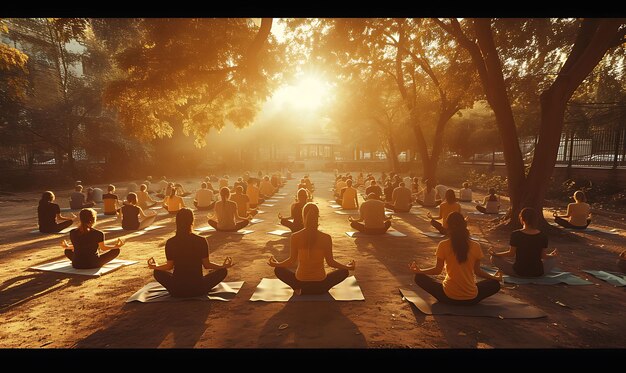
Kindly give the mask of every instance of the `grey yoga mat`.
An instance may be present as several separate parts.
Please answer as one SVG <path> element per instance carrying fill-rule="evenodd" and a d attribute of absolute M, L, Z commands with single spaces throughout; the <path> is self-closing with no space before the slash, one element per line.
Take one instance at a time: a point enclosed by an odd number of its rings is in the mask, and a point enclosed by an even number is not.
<path fill-rule="evenodd" d="M 102 275 L 113 271 L 124 266 L 135 264 L 137 263 L 137 261 L 133 261 L 114 259 L 100 268 L 90 269 L 76 269 L 72 267 L 71 261 L 67 259 L 61 260 L 32 267 L 30 269 L 42 271 L 58 272 L 68 274 L 81 275 L 93 277 L 98 277 Z"/>
<path fill-rule="evenodd" d="M 469 306 L 453 305 L 439 302 L 433 297 L 421 289 L 412 290 L 404 288 L 399 288 L 400 292 L 404 299 L 416 306 L 418 310 L 427 315 L 453 315 L 479 317 L 490 317 L 506 319 L 529 319 L 545 317 L 547 314 L 538 308 L 516 299 L 503 293 L 497 293 L 483 300 L 477 304 Z"/>
<path fill-rule="evenodd" d="M 233 299 L 237 294 L 243 285 L 244 281 L 238 282 L 222 282 L 214 287 L 207 295 L 187 298 L 178 298 L 172 297 L 166 289 L 159 282 L 150 282 L 130 297 L 125 303 L 136 301 L 144 303 L 167 302 L 172 302 L 188 300 L 211 300 L 228 301 Z"/>
<path fill-rule="evenodd" d="M 584 270 L 582 271 L 592 275 L 597 278 L 609 283 L 610 284 L 619 287 L 626 286 L 626 275 L 618 272 L 599 271 L 591 270 Z"/>
<path fill-rule="evenodd" d="M 552 272 L 547 273 L 540 277 L 524 278 L 505 275 L 503 277 L 505 283 L 517 284 L 519 285 L 526 284 L 549 285 L 554 285 L 560 283 L 564 283 L 570 285 L 590 285 L 594 283 L 583 279 L 569 272 L 564 272 L 555 267 Z M 498 269 L 487 267 L 481 267 L 487 272 L 494 274 Z"/>

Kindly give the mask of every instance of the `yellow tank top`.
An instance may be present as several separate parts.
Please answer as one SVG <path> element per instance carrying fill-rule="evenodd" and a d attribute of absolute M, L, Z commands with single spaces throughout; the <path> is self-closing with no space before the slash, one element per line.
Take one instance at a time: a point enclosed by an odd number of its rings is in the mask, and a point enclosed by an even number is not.
<path fill-rule="evenodd" d="M 323 281 L 326 277 L 326 273 L 324 267 L 324 251 L 317 247 L 312 247 L 311 249 L 301 248 L 298 251 L 298 266 L 296 272 L 296 278 L 301 281 Z"/>

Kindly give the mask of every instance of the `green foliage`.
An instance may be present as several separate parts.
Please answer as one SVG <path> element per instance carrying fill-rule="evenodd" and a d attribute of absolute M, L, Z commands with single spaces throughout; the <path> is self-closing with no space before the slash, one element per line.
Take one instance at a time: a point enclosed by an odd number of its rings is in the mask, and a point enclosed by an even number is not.
<path fill-rule="evenodd" d="M 490 188 L 495 188 L 498 194 L 503 195 L 508 195 L 508 182 L 506 178 L 499 175 L 492 174 L 490 175 L 483 173 L 478 172 L 474 170 L 470 170 L 467 175 L 467 181 L 469 182 L 473 189 L 479 190 L 486 191 Z"/>

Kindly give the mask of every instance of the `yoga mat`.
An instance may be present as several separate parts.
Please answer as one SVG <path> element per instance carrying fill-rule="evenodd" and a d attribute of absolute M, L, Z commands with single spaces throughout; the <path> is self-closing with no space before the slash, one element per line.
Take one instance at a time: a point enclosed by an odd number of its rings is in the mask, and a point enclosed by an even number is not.
<path fill-rule="evenodd" d="M 354 276 L 350 276 L 340 283 L 330 289 L 328 293 L 316 295 L 294 295 L 293 289 L 279 279 L 275 279 L 263 278 L 256 288 L 254 293 L 249 301 L 283 302 L 292 301 L 348 301 L 365 300 L 360 288 Z"/>
<path fill-rule="evenodd" d="M 255 224 L 265 221 L 262 219 L 254 218 L 250 220 L 250 224 Z"/>
<path fill-rule="evenodd" d="M 217 231 L 215 232 L 227 234 L 246 235 L 254 232 L 255 231 L 251 230 L 242 229 L 237 231 L 231 232 L 227 232 Z"/>
<path fill-rule="evenodd" d="M 328 206 L 334 209 L 340 209 L 343 207 L 340 205 L 335 204 L 331 204 Z"/>
<path fill-rule="evenodd" d="M 435 238 L 445 238 L 445 235 L 443 235 L 438 232 L 428 232 L 420 231 L 421 234 L 428 237 Z"/>
<path fill-rule="evenodd" d="M 289 230 L 276 230 L 268 232 L 268 234 L 276 235 L 279 236 L 283 236 L 283 237 L 287 236 L 292 232 Z"/>
<path fill-rule="evenodd" d="M 214 287 L 207 295 L 194 297 L 182 298 L 171 297 L 169 293 L 159 282 L 150 282 L 130 297 L 125 303 L 136 301 L 143 303 L 170 302 L 175 302 L 189 300 L 199 300 L 206 301 L 210 300 L 229 301 L 233 299 L 238 293 L 242 286 L 244 281 L 238 282 L 222 282 Z"/>
<path fill-rule="evenodd" d="M 438 302 L 435 298 L 421 289 L 412 290 L 400 288 L 400 292 L 403 298 L 415 306 L 423 313 L 429 315 L 451 315 L 481 317 L 490 317 L 508 319 L 529 319 L 545 317 L 548 315 L 538 308 L 516 299 L 501 292 L 495 294 L 483 300 L 477 304 L 469 306 L 453 305 Z"/>
<path fill-rule="evenodd" d="M 276 193 L 275 196 L 286 196 L 289 194 L 285 193 Z"/>
<path fill-rule="evenodd" d="M 549 222 L 549 224 L 555 227 L 559 228 L 564 229 L 571 232 L 597 232 L 607 234 L 616 235 L 620 235 L 619 230 L 617 229 L 606 230 L 595 227 L 588 227 L 585 229 L 577 229 L 565 228 L 553 222 Z"/>
<path fill-rule="evenodd" d="M 266 211 L 258 210 L 257 209 L 257 214 L 264 214 L 265 212 Z"/>
<path fill-rule="evenodd" d="M 284 196 L 280 196 L 276 195 L 275 194 L 274 199 L 278 200 L 279 199 L 283 199 L 286 197 Z"/>
<path fill-rule="evenodd" d="M 506 213 L 506 211 L 500 211 L 497 213 L 493 213 L 485 214 L 479 211 L 471 211 L 466 213 L 468 214 L 482 216 L 490 216 L 501 215 L 505 215 Z"/>
<path fill-rule="evenodd" d="M 59 232 L 49 233 L 43 233 L 38 230 L 40 229 L 37 229 L 29 231 L 30 234 L 35 234 L 46 235 L 50 234 L 51 235 L 62 235 L 67 234 L 73 229 L 77 227 L 75 226 L 71 226 L 69 227 L 64 229 Z"/>
<path fill-rule="evenodd" d="M 90 269 L 74 269 L 70 260 L 66 259 L 63 259 L 58 261 L 32 267 L 29 268 L 33 270 L 56 272 L 69 274 L 82 275 L 94 277 L 98 277 L 105 274 L 127 265 L 138 263 L 137 261 L 133 261 L 114 259 L 100 268 Z"/>
<path fill-rule="evenodd" d="M 599 271 L 589 270 L 583 270 L 583 272 L 590 274 L 599 279 L 608 282 L 608 283 L 617 287 L 626 286 L 626 275 L 618 272 Z"/>
<path fill-rule="evenodd" d="M 333 212 L 340 215 L 357 215 L 359 214 L 358 210 L 351 210 L 353 211 L 347 210 L 349 211 L 341 210 L 337 210 Z"/>
<path fill-rule="evenodd" d="M 352 238 L 360 237 L 385 236 L 390 237 L 388 236 L 395 237 L 407 237 L 407 235 L 401 232 L 393 230 L 389 230 L 383 234 L 368 234 L 361 232 L 355 232 L 351 231 L 345 232 L 347 236 L 348 236 Z"/>
<path fill-rule="evenodd" d="M 505 283 L 523 285 L 523 284 L 554 285 L 560 283 L 565 283 L 565 284 L 578 286 L 583 285 L 590 285 L 594 283 L 583 279 L 569 272 L 563 272 L 556 268 L 551 272 L 539 277 L 529 278 L 515 277 L 506 275 L 502 275 Z M 480 267 L 488 273 L 495 274 L 497 269 L 490 267 Z"/>
<path fill-rule="evenodd" d="M 270 204 L 264 203 L 262 204 L 261 205 L 261 206 L 272 207 L 274 207 L 274 204 Z"/>
<path fill-rule="evenodd" d="M 201 232 L 214 232 L 216 231 L 215 228 L 214 228 L 210 226 L 204 226 L 202 227 L 194 228 L 194 231 Z"/>
<path fill-rule="evenodd" d="M 279 202 L 278 199 L 266 199 L 265 202 Z"/>

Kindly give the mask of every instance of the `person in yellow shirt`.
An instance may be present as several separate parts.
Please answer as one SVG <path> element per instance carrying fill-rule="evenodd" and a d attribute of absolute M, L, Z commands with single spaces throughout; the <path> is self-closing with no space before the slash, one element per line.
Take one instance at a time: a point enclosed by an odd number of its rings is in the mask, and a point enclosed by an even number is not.
<path fill-rule="evenodd" d="M 256 208 L 257 206 L 265 201 L 266 199 L 260 198 L 260 194 L 258 184 L 258 179 L 254 178 L 250 178 L 247 182 L 248 185 L 246 190 L 246 194 L 249 198 L 249 206 L 252 208 Z"/>
<path fill-rule="evenodd" d="M 269 257 L 268 263 L 271 267 L 275 267 L 275 276 L 291 287 L 296 294 L 322 294 L 329 291 L 332 287 L 340 283 L 349 276 L 349 271 L 355 270 L 356 263 L 353 259 L 346 265 L 337 262 L 333 256 L 331 236 L 318 230 L 319 223 L 319 208 L 313 203 L 307 203 L 303 209 L 303 215 L 304 229 L 293 233 L 290 238 L 290 256 L 285 260 L 278 262 L 274 256 Z M 330 273 L 326 273 L 324 266 L 324 260 L 329 266 L 338 269 Z M 295 273 L 286 267 L 297 265 Z"/>
<path fill-rule="evenodd" d="M 240 185 L 235 188 L 235 193 L 230 196 L 230 200 L 237 204 L 237 211 L 240 216 L 248 216 L 246 215 L 254 216 L 259 212 L 255 209 L 250 208 L 249 203 L 249 197 L 243 193 L 243 189 Z"/>
<path fill-rule="evenodd" d="M 482 270 L 480 266 L 480 259 L 484 257 L 479 243 L 470 239 L 465 218 L 458 212 L 453 212 L 448 217 L 449 234 L 450 238 L 440 242 L 436 252 L 436 265 L 430 268 L 421 269 L 415 261 L 409 264 L 409 269 L 415 273 L 415 281 L 417 285 L 436 298 L 439 302 L 457 305 L 474 305 L 486 298 L 497 293 L 500 289 L 500 283 L 503 274 L 499 271 L 492 275 Z M 445 267 L 446 276 L 442 283 L 430 277 L 430 275 L 439 275 Z M 475 276 L 486 279 L 476 283 Z"/>
<path fill-rule="evenodd" d="M 342 197 L 335 202 L 342 205 L 342 209 L 348 209 L 346 210 L 358 209 L 359 205 L 358 200 L 358 194 L 357 189 L 352 187 L 353 183 L 351 179 L 346 180 L 346 187 L 342 190 L 341 195 Z"/>
<path fill-rule="evenodd" d="M 586 201 L 586 197 L 583 191 L 576 191 L 573 196 L 575 203 L 568 204 L 566 215 L 559 215 L 555 212 L 553 215 L 556 223 L 565 228 L 576 229 L 586 229 L 591 222 L 590 215 L 590 206 Z M 569 217 L 569 220 L 564 219 Z"/>
<path fill-rule="evenodd" d="M 183 198 L 177 195 L 177 188 L 171 188 L 170 193 L 163 201 L 163 207 L 168 210 L 169 214 L 176 215 L 180 209 L 186 206 L 185 205 Z"/>
<path fill-rule="evenodd" d="M 461 213 L 461 206 L 457 201 L 455 191 L 449 188 L 445 193 L 445 201 L 439 205 L 439 216 L 433 217 L 429 211 L 426 216 L 431 219 L 431 225 L 438 230 L 441 234 L 446 235 L 447 233 L 448 224 L 447 220 L 450 213 L 455 212 Z M 442 223 L 437 222 L 441 218 Z"/>

